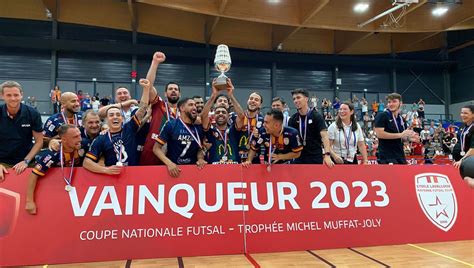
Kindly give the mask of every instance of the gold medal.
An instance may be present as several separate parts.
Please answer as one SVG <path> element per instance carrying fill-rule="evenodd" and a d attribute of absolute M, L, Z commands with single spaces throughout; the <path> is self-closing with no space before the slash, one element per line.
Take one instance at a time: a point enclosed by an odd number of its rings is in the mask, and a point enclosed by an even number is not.
<path fill-rule="evenodd" d="M 270 172 L 271 172 L 271 165 L 268 165 L 267 167 L 267 171 Z"/>
<path fill-rule="evenodd" d="M 66 185 L 65 187 L 65 191 L 69 192 L 74 188 L 70 185 Z"/>

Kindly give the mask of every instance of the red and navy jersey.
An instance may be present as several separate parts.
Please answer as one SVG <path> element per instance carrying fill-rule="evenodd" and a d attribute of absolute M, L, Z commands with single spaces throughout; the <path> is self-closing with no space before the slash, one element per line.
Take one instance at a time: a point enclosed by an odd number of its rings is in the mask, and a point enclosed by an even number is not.
<path fill-rule="evenodd" d="M 96 139 L 94 139 L 85 157 L 97 162 L 103 155 L 105 159 L 105 166 L 110 166 L 114 165 L 120 160 L 124 166 L 137 166 L 139 161 L 137 148 L 138 146 L 136 136 L 140 123 L 136 116 L 133 116 L 131 120 L 123 126 L 121 131 L 114 133 L 107 133 L 99 135 Z"/>
<path fill-rule="evenodd" d="M 187 128 L 186 128 L 181 120 L 177 119 L 175 120 L 171 120 L 166 123 L 155 141 L 162 145 L 167 144 L 167 151 L 166 155 L 174 164 L 195 164 L 197 161 L 197 155 L 202 145 L 198 143 L 198 142 L 203 140 L 204 136 L 202 125 L 186 124 Z M 199 140 L 195 140 L 189 131 Z"/>
<path fill-rule="evenodd" d="M 260 151 L 263 144 L 264 148 L 264 161 L 268 162 L 268 159 L 270 147 L 270 143 L 271 141 L 273 154 L 285 154 L 291 152 L 299 152 L 303 150 L 303 147 L 299 133 L 297 130 L 291 127 L 284 127 L 282 133 L 277 137 L 267 134 L 264 128 L 260 131 L 260 138 L 252 138 L 251 143 L 251 149 L 255 151 Z M 278 161 L 277 164 L 286 163 L 290 161 Z"/>
<path fill-rule="evenodd" d="M 60 158 L 60 151 L 55 151 L 47 150 L 39 153 L 35 158 L 36 160 L 36 164 L 32 170 L 32 173 L 39 176 L 45 176 L 49 168 L 54 167 L 58 167 L 61 165 Z M 68 168 L 72 166 L 72 161 L 74 161 L 74 167 L 82 166 L 83 158 L 84 160 L 85 151 L 82 147 L 80 150 L 76 150 L 71 153 L 63 153 L 63 159 L 64 163 L 63 166 Z"/>
<path fill-rule="evenodd" d="M 141 154 L 140 161 L 140 165 L 153 165 L 162 164 L 160 160 L 155 156 L 153 152 L 153 148 L 155 141 L 158 137 L 160 133 L 160 131 L 168 120 L 168 114 L 166 111 L 166 107 L 167 107 L 161 97 L 157 96 L 156 101 L 152 101 L 151 103 L 155 102 L 152 106 L 151 118 L 145 140 L 143 146 L 143 150 Z M 177 109 L 168 106 L 169 110 L 169 114 L 172 119 L 176 119 Z"/>
<path fill-rule="evenodd" d="M 206 161 L 209 163 L 222 164 L 225 162 L 230 163 L 240 163 L 240 157 L 238 145 L 239 139 L 242 134 L 236 129 L 234 124 L 227 127 L 226 131 L 221 131 L 216 127 L 211 125 L 209 129 L 205 131 L 207 140 L 212 145 L 208 152 Z M 224 140 L 227 135 L 227 146 Z M 226 157 L 223 159 L 224 155 Z"/>
<path fill-rule="evenodd" d="M 240 157 L 243 160 L 247 159 L 248 153 L 250 146 L 250 139 L 253 137 L 252 132 L 256 127 L 260 132 L 263 128 L 263 124 L 264 118 L 261 114 L 257 114 L 256 117 L 250 118 L 245 114 L 242 127 L 240 130 L 241 136 L 240 134 L 238 145 Z M 260 149 L 256 154 L 256 155 L 252 161 L 255 165 L 260 163 Z M 236 122 L 237 115 L 235 114 L 231 116 L 231 122 Z"/>
<path fill-rule="evenodd" d="M 66 123 L 64 119 L 65 115 L 64 113 L 58 113 L 51 115 L 47 120 L 44 125 L 43 131 L 43 135 L 50 138 L 54 137 L 58 135 L 57 131 L 60 126 L 65 124 Z M 67 120 L 67 124 L 77 125 L 75 126 L 80 127 L 82 126 L 82 112 L 79 112 L 75 114 L 73 118 L 68 118 Z"/>

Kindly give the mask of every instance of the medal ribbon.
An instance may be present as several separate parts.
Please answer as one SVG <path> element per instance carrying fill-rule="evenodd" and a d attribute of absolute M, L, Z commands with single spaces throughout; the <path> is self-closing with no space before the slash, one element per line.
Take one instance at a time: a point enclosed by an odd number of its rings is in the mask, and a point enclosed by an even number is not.
<path fill-rule="evenodd" d="M 216 129 L 219 135 L 224 142 L 224 156 L 228 155 L 227 154 L 228 149 L 227 147 L 228 134 L 228 130 L 227 126 L 224 132 L 224 137 L 222 134 L 220 130 L 216 127 Z"/>
<path fill-rule="evenodd" d="M 122 141 L 122 144 L 120 145 L 120 149 L 118 152 L 116 147 L 117 146 L 115 146 L 111 136 L 110 132 L 106 132 L 108 133 L 108 137 L 112 145 L 115 152 L 115 153 L 119 155 L 119 158 L 116 160 L 121 163 L 122 163 L 123 144 L 122 136 L 122 132 L 120 132 L 120 139 L 118 139 Z"/>
<path fill-rule="evenodd" d="M 63 176 L 63 178 L 67 185 L 71 185 L 73 172 L 74 164 L 75 160 L 74 155 L 74 151 L 73 154 L 70 173 L 69 176 L 69 178 L 66 177 L 64 173 L 64 164 L 63 151 L 63 147 L 61 143 L 60 152 L 60 163 Z"/>
<path fill-rule="evenodd" d="M 61 112 L 61 114 L 63 118 L 63 120 L 65 124 L 69 124 L 68 118 L 65 116 L 64 112 Z M 77 126 L 78 126 L 78 121 L 77 116 L 78 115 L 74 114 L 74 125 Z"/>
<path fill-rule="evenodd" d="M 471 124 L 466 130 L 466 126 L 461 133 L 461 151 L 464 152 L 464 148 L 465 142 L 466 137 L 469 132 L 470 128 L 474 125 L 472 122 Z"/>
<path fill-rule="evenodd" d="M 303 125 L 303 121 L 300 114 L 299 119 L 300 121 L 299 128 L 300 135 L 302 135 L 304 145 L 305 143 L 306 145 L 307 128 L 308 119 L 308 115 L 312 112 L 312 109 L 309 109 L 305 116 L 304 124 Z M 304 128 L 304 132 L 303 130 Z"/>
<path fill-rule="evenodd" d="M 194 135 L 190 128 L 187 126 L 181 118 L 180 116 L 179 119 L 180 121 L 186 129 L 200 148 L 202 148 L 201 141 L 197 130 L 195 126 L 193 126 L 195 131 L 196 135 Z"/>

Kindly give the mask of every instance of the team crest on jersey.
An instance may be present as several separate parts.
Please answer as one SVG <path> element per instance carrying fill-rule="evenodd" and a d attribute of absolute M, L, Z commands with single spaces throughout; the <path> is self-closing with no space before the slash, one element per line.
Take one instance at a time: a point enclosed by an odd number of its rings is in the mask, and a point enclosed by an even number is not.
<path fill-rule="evenodd" d="M 445 175 L 437 173 L 423 173 L 415 176 L 415 187 L 418 200 L 421 209 L 433 225 L 446 232 L 450 230 L 456 221 L 458 209 L 456 195 L 448 177 Z"/>
<path fill-rule="evenodd" d="M 81 148 L 81 149 L 78 150 L 78 155 L 81 157 L 83 157 L 85 152 L 85 150 Z"/>
<path fill-rule="evenodd" d="M 257 128 L 261 128 L 262 124 L 261 120 L 260 122 L 259 120 L 256 125 Z"/>
<path fill-rule="evenodd" d="M 289 144 L 289 138 L 285 137 L 283 140 L 284 144 L 287 145 Z"/>

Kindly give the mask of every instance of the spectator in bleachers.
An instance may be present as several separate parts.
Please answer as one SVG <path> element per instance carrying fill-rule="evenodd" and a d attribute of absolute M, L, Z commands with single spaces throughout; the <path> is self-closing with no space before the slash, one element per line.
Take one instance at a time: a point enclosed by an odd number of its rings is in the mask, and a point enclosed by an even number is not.
<path fill-rule="evenodd" d="M 59 87 L 59 86 L 56 85 L 53 90 L 51 90 L 50 94 L 51 102 L 53 105 L 53 113 L 58 113 L 61 109 L 60 103 L 61 91 Z"/>
<path fill-rule="evenodd" d="M 340 107 L 341 103 L 338 97 L 335 97 L 333 102 L 332 104 L 333 110 L 334 108 L 334 112 L 337 116 L 337 112 Z"/>
<path fill-rule="evenodd" d="M 383 100 L 380 100 L 379 105 L 378 103 L 378 108 L 377 113 L 384 112 L 385 108 L 385 104 L 384 104 Z"/>
<path fill-rule="evenodd" d="M 375 100 L 373 101 L 371 107 L 372 105 L 372 110 L 374 114 L 377 114 L 379 105 L 379 103 Z"/>
<path fill-rule="evenodd" d="M 21 103 L 23 96 L 23 90 L 21 85 L 14 81 L 6 81 L 0 85 L 0 94 L 6 103 L 0 106 L 0 182 L 5 180 L 4 173 L 8 173 L 7 168 L 13 168 L 17 174 L 21 173 L 27 168 L 34 157 L 42 147 L 43 141 L 41 116 L 37 110 Z M 35 143 L 32 143 L 33 138 Z"/>
<path fill-rule="evenodd" d="M 362 112 L 362 116 L 366 115 L 367 113 L 368 115 L 368 103 L 367 101 L 363 96 L 360 102 Z"/>
<path fill-rule="evenodd" d="M 105 96 L 101 99 L 100 100 L 101 107 L 102 107 L 106 106 L 110 104 L 111 96 Z"/>
<path fill-rule="evenodd" d="M 432 121 L 430 121 L 429 131 L 431 136 L 433 136 L 436 129 L 435 123 L 432 119 Z"/>
<path fill-rule="evenodd" d="M 427 125 L 425 125 L 423 130 L 420 132 L 420 136 L 422 143 L 422 144 L 426 144 L 429 143 L 429 142 L 431 138 L 430 132 L 429 130 L 429 126 Z"/>
<path fill-rule="evenodd" d="M 32 96 L 30 97 L 29 95 L 28 100 L 28 106 L 29 104 L 32 108 L 37 109 L 37 104 L 36 97 Z"/>
<path fill-rule="evenodd" d="M 329 114 L 329 108 L 331 105 L 330 101 L 328 99 L 324 98 L 322 101 L 322 105 L 321 103 L 323 115 L 327 114 L 328 112 Z"/>
<path fill-rule="evenodd" d="M 97 97 L 95 96 L 93 97 L 92 97 L 91 101 L 92 109 L 96 112 L 98 112 L 100 107 L 100 103 L 101 104 Z"/>
<path fill-rule="evenodd" d="M 92 103 L 89 93 L 85 93 L 83 98 L 81 102 L 81 110 L 84 111 L 91 109 L 92 109 Z"/>
<path fill-rule="evenodd" d="M 420 134 L 420 133 L 422 129 L 422 124 L 420 120 L 417 115 L 416 113 L 413 118 L 411 126 L 416 133 Z"/>

